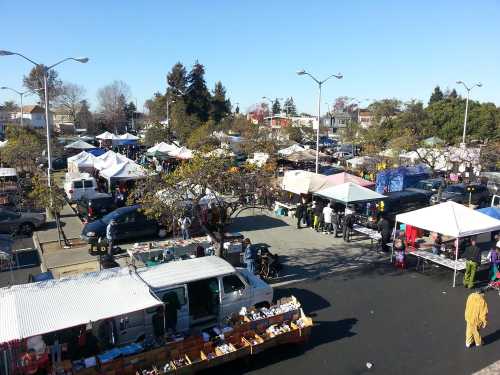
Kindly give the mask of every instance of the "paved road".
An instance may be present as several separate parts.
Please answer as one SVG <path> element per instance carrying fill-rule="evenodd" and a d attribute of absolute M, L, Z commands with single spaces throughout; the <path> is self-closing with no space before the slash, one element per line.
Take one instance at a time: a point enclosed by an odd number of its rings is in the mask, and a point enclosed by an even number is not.
<path fill-rule="evenodd" d="M 464 344 L 464 334 L 465 324 L 463 318 L 465 302 L 468 291 L 460 287 L 453 289 L 450 285 L 450 271 L 434 269 L 424 275 L 411 271 L 396 271 L 390 266 L 380 266 L 314 281 L 299 283 L 287 288 L 277 288 L 277 296 L 293 294 L 301 300 L 307 313 L 313 316 L 316 324 L 311 339 L 303 351 L 284 347 L 256 356 L 248 367 L 241 361 L 216 371 L 237 374 L 340 374 L 344 375 L 375 374 L 387 375 L 396 374 L 447 374 L 462 375 L 474 373 L 498 360 L 500 356 L 500 316 L 496 313 L 500 308 L 500 296 L 494 291 L 486 293 L 491 313 L 489 325 L 484 331 L 485 347 L 466 350 Z M 370 371 L 366 367 L 367 362 L 374 363 Z"/>

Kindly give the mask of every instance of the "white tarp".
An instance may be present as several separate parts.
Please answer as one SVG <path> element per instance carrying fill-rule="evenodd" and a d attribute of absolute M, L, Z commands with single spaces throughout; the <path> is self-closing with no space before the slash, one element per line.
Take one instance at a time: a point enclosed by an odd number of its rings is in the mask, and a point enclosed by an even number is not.
<path fill-rule="evenodd" d="M 457 237 L 464 237 L 482 233 L 500 230 L 500 220 L 495 219 L 465 206 L 452 201 L 448 201 L 440 204 L 401 214 L 396 216 L 396 221 L 433 232 L 437 232 L 448 236 Z"/>
<path fill-rule="evenodd" d="M 180 148 L 173 144 L 169 144 L 165 142 L 160 142 L 146 151 L 149 153 L 159 152 L 163 153 L 168 154 L 175 151 L 179 149 Z"/>
<path fill-rule="evenodd" d="M 105 140 L 112 140 L 119 139 L 117 135 L 114 134 L 107 131 L 105 131 L 105 132 L 97 136 L 96 135 L 96 139 Z"/>
<path fill-rule="evenodd" d="M 346 160 L 346 163 L 350 165 L 355 168 L 367 164 L 372 164 L 377 162 L 377 159 L 373 157 L 367 156 L 359 156 L 361 157 L 357 157 L 350 159 Z"/>
<path fill-rule="evenodd" d="M 66 149 L 79 149 L 83 150 L 92 149 L 96 148 L 96 147 L 84 141 L 80 140 L 73 142 L 63 147 Z"/>
<path fill-rule="evenodd" d="M 283 190 L 291 192 L 297 194 L 304 194 L 313 193 L 331 186 L 334 186 L 335 184 L 327 179 L 325 175 L 315 173 L 301 170 L 293 170 L 291 171 L 286 171 L 281 186 Z"/>
<path fill-rule="evenodd" d="M 351 182 L 347 182 L 340 185 L 330 187 L 317 191 L 316 194 L 323 197 L 345 203 L 356 202 L 379 200 L 387 197 L 378 193 L 374 191 Z"/>
<path fill-rule="evenodd" d="M 298 144 L 294 144 L 284 149 L 280 149 L 278 152 L 279 155 L 284 156 L 288 156 L 296 152 L 304 151 L 305 149 L 301 146 Z"/>
<path fill-rule="evenodd" d="M 84 274 L 74 277 L 12 286 L 0 289 L 0 343 L 27 338 L 104 319 L 150 308 L 162 303 L 152 296 L 147 285 L 137 276 L 127 268 L 115 268 L 98 272 Z"/>
<path fill-rule="evenodd" d="M 118 153 L 116 153 L 110 150 L 103 154 L 95 158 L 94 168 L 101 171 L 122 163 L 133 162 L 132 160 Z"/>
<path fill-rule="evenodd" d="M 100 176 L 101 176 L 109 180 L 110 178 L 125 180 L 138 179 L 146 177 L 147 173 L 145 169 L 141 166 L 133 161 L 129 161 L 124 163 L 116 164 L 106 169 L 100 170 Z"/>

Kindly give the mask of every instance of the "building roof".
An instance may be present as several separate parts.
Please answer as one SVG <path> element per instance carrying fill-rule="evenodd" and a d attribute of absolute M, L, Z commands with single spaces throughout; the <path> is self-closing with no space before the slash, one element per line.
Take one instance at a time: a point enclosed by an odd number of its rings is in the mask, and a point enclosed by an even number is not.
<path fill-rule="evenodd" d="M 206 279 L 228 274 L 235 272 L 235 268 L 221 258 L 216 256 L 207 256 L 193 259 L 171 262 L 159 265 L 154 267 L 141 270 L 137 273 L 151 288 L 163 288 L 161 287 L 176 285 L 198 280 Z"/>
<path fill-rule="evenodd" d="M 0 289 L 0 343 L 21 339 L 76 326 L 153 307 L 162 304 L 150 292 L 148 286 L 134 273 L 127 268 L 116 268 L 97 272 L 84 274 L 74 277 L 43 281 Z"/>
<path fill-rule="evenodd" d="M 24 106 L 23 107 L 23 113 L 43 113 L 45 112 L 44 108 L 38 105 L 26 105 Z"/>

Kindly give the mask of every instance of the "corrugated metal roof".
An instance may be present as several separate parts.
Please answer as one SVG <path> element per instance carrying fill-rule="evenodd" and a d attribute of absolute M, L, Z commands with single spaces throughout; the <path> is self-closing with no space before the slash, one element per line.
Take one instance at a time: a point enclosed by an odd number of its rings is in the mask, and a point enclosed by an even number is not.
<path fill-rule="evenodd" d="M 156 306 L 161 304 L 150 292 L 148 286 L 134 273 L 125 268 L 116 268 L 93 273 L 84 274 L 76 277 L 45 281 L 34 283 L 14 286 L 0 289 L 0 343 L 33 336 L 75 326 Z"/>
<path fill-rule="evenodd" d="M 151 268 L 143 269 L 138 272 L 139 276 L 149 285 L 153 288 L 157 288 L 210 278 L 235 272 L 235 268 L 227 262 L 219 257 L 215 256 L 207 256 L 193 259 L 171 262 L 159 265 Z"/>

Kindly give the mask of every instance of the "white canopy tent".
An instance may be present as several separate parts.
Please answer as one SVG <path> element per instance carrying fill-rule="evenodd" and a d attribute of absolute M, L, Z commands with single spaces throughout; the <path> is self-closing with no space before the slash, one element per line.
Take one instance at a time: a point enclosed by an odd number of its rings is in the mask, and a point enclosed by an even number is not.
<path fill-rule="evenodd" d="M 115 268 L 98 272 L 84 274 L 74 277 L 12 286 L 0 289 L 0 343 L 23 339 L 76 326 L 142 310 L 161 305 L 161 302 L 152 296 L 147 285 L 136 275 L 130 272 L 128 268 Z"/>
<path fill-rule="evenodd" d="M 160 142 L 146 151 L 149 153 L 159 152 L 163 153 L 168 154 L 171 152 L 174 152 L 180 148 L 173 144 L 169 144 L 165 142 Z"/>
<path fill-rule="evenodd" d="M 66 149 L 77 149 L 84 150 L 97 148 L 95 146 L 88 143 L 82 140 L 78 140 L 78 141 L 73 142 L 63 147 Z"/>
<path fill-rule="evenodd" d="M 335 184 L 327 179 L 326 176 L 319 174 L 302 170 L 294 170 L 290 171 L 286 171 L 281 185 L 282 189 L 296 194 L 305 194 L 314 193 L 318 191 L 335 185 Z"/>
<path fill-rule="evenodd" d="M 137 163 L 131 161 L 123 163 L 116 164 L 106 169 L 100 170 L 100 176 L 107 179 L 108 181 L 112 179 L 123 180 L 131 180 L 140 179 L 146 177 L 147 173 L 145 169 Z"/>
<path fill-rule="evenodd" d="M 73 157 L 67 159 L 68 168 L 68 172 L 72 173 L 85 172 L 89 171 L 93 169 L 96 158 L 95 156 L 89 153 L 83 151 Z"/>
<path fill-rule="evenodd" d="M 136 136 L 127 132 L 127 133 L 120 135 L 117 137 L 121 140 L 139 140 L 139 137 Z"/>
<path fill-rule="evenodd" d="M 117 135 L 114 134 L 107 131 L 104 131 L 106 132 L 100 134 L 96 136 L 96 139 L 105 140 L 110 140 L 119 139 Z"/>
<path fill-rule="evenodd" d="M 440 204 L 397 215 L 395 224 L 402 223 L 426 230 L 457 238 L 470 236 L 482 233 L 500 230 L 500 220 L 495 219 L 484 214 L 452 201 L 448 201 Z M 453 282 L 454 287 L 456 283 L 456 263 L 458 259 L 458 242 L 455 252 L 455 264 Z"/>
<path fill-rule="evenodd" d="M 301 146 L 298 144 L 294 144 L 284 149 L 281 149 L 278 151 L 278 155 L 283 156 L 288 156 L 296 152 L 304 151 L 305 149 Z"/>
<path fill-rule="evenodd" d="M 115 165 L 124 163 L 133 162 L 132 160 L 122 155 L 110 150 L 103 154 L 95 158 L 94 168 L 100 171 L 107 169 Z"/>
<path fill-rule="evenodd" d="M 189 149 L 183 146 L 183 147 L 177 149 L 167 153 L 169 154 L 169 155 L 178 159 L 184 159 L 182 160 L 191 159 L 193 156 L 193 152 Z"/>
<path fill-rule="evenodd" d="M 315 194 L 326 198 L 346 203 L 369 201 L 378 200 L 386 198 L 385 196 L 378 193 L 374 191 L 351 182 L 347 182 L 342 184 L 330 187 L 317 191 Z"/>

